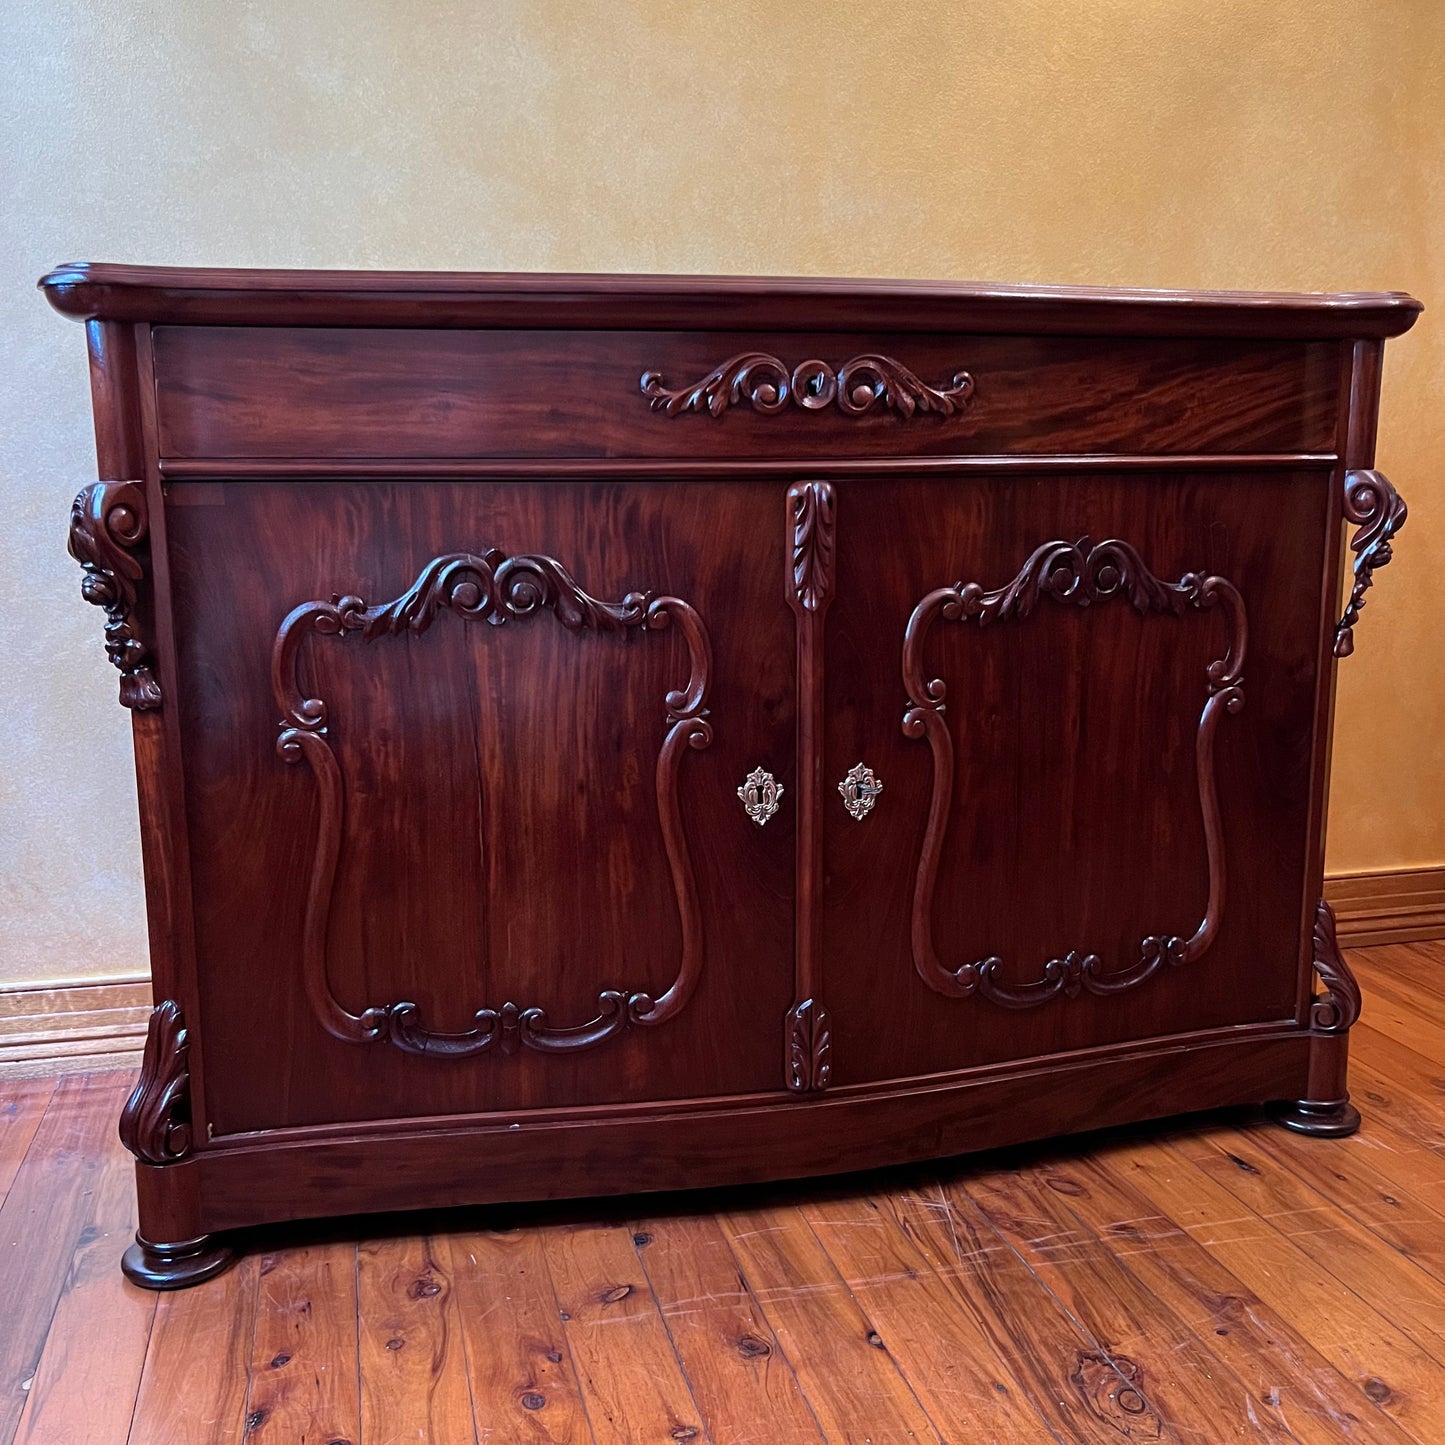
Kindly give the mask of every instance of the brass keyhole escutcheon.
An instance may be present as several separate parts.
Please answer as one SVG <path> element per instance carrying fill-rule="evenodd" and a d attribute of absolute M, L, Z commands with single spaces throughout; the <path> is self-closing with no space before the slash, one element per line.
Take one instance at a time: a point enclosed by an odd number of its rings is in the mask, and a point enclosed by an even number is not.
<path fill-rule="evenodd" d="M 883 782 L 864 764 L 860 762 L 849 770 L 845 777 L 838 785 L 838 790 L 843 799 L 846 810 L 856 821 L 862 821 L 872 810 L 876 800 L 883 790 Z"/>
<path fill-rule="evenodd" d="M 744 784 L 737 789 L 737 795 L 742 802 L 747 816 L 760 828 L 777 812 L 784 789 L 782 785 L 778 784 L 771 773 L 760 767 L 748 774 Z"/>

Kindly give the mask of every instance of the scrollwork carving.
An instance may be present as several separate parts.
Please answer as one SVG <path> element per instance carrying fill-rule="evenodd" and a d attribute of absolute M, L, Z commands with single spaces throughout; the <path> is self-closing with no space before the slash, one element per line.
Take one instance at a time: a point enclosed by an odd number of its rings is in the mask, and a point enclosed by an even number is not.
<path fill-rule="evenodd" d="M 282 622 L 272 652 L 272 687 L 283 718 L 276 748 L 284 762 L 308 761 L 320 793 L 320 819 L 303 926 L 303 970 L 309 1003 L 330 1034 L 349 1042 L 387 1041 L 411 1055 L 458 1058 L 491 1051 L 510 1056 L 521 1046 L 541 1052 L 573 1052 L 596 1046 L 631 1024 L 654 1027 L 677 1015 L 697 985 L 703 954 L 701 911 L 678 798 L 677 775 L 684 751 L 705 749 L 713 738 L 706 705 L 711 669 L 710 643 L 702 620 L 688 602 L 634 591 L 616 603 L 602 602 L 583 591 L 559 561 L 539 554 L 512 557 L 493 548 L 483 553 L 451 553 L 431 560 L 401 597 L 374 607 L 351 595 L 300 604 Z M 512 1004 L 477 1011 L 470 1030 L 444 1033 L 423 1027 L 416 1003 L 401 1001 L 351 1012 L 332 994 L 326 970 L 326 933 L 342 833 L 345 788 L 328 736 L 328 709 L 323 699 L 305 696 L 298 684 L 296 656 L 306 637 L 357 635 L 364 643 L 405 633 L 422 634 L 445 611 L 498 626 L 549 610 L 567 631 L 661 630 L 675 624 L 687 645 L 690 668 L 686 683 L 665 693 L 666 727 L 655 773 L 659 820 L 681 923 L 682 953 L 676 979 L 658 998 L 643 991 L 602 990 L 595 1018 L 578 1026 L 552 1026 L 544 1009 Z"/>
<path fill-rule="evenodd" d="M 1351 656 L 1354 648 L 1353 630 L 1365 605 L 1365 593 L 1373 584 L 1374 571 L 1392 561 L 1392 539 L 1404 526 L 1409 513 L 1405 502 L 1383 474 L 1372 469 L 1346 472 L 1344 487 L 1344 514 L 1358 529 L 1351 541 L 1351 550 L 1355 554 L 1351 595 L 1335 633 L 1334 655 L 1340 658 Z"/>
<path fill-rule="evenodd" d="M 1214 740 L 1220 717 L 1243 708 L 1242 670 L 1248 638 L 1244 602 L 1232 582 L 1193 571 L 1171 583 L 1154 576 L 1131 545 L 1115 539 L 1095 545 L 1087 537 L 1075 544 L 1054 540 L 1037 549 L 1010 583 L 992 592 L 973 582 L 932 591 L 919 602 L 906 627 L 901 671 L 910 702 L 902 726 L 907 738 L 928 738 L 933 754 L 934 780 L 928 820 L 915 880 L 911 941 L 916 971 L 933 990 L 951 997 L 981 996 L 1010 1010 L 1034 1007 L 1056 997 L 1076 998 L 1083 992 L 1109 996 L 1138 986 L 1164 966 L 1182 966 L 1200 957 L 1214 942 L 1224 907 L 1226 880 L 1221 822 L 1214 773 Z M 1221 606 L 1228 622 L 1225 655 L 1206 665 L 1207 695 L 1196 733 L 1196 769 L 1208 864 L 1208 897 L 1204 916 L 1191 935 L 1153 934 L 1142 940 L 1136 960 L 1120 969 L 1109 969 L 1097 954 L 1071 951 L 1047 961 L 1039 978 L 1018 986 L 1001 981 L 1002 959 L 992 955 L 951 969 L 938 960 L 932 933 L 933 898 L 952 799 L 954 767 L 953 742 L 944 718 L 947 689 L 943 679 L 926 677 L 921 651 L 934 619 L 977 622 L 981 626 L 1029 617 L 1044 598 L 1079 608 L 1121 599 L 1143 614 L 1182 615 Z"/>
<path fill-rule="evenodd" d="M 753 350 L 728 359 L 691 386 L 670 390 L 659 373 L 651 370 L 642 373 L 640 386 L 652 409 L 673 417 L 686 412 L 705 412 L 718 418 L 731 406 L 746 403 L 762 414 L 775 414 L 785 409 L 790 401 L 805 410 L 818 411 L 835 404 L 843 413 L 859 417 L 879 406 L 910 419 L 916 412 L 950 416 L 962 411 L 975 390 L 975 380 L 965 371 L 956 372 L 948 386 L 932 388 L 900 362 L 882 355 L 867 354 L 854 357 L 836 369 L 821 359 L 806 359 L 790 370 L 778 356 Z"/>
<path fill-rule="evenodd" d="M 831 1029 L 827 1009 L 810 997 L 796 1004 L 788 1013 L 788 1088 L 794 1092 L 817 1092 L 827 1088 L 831 1077 Z"/>
<path fill-rule="evenodd" d="M 1313 966 L 1326 991 L 1314 997 L 1311 1009 L 1311 1022 L 1314 1029 L 1326 1033 L 1342 1033 L 1348 1031 L 1359 1017 L 1362 1005 L 1361 991 L 1338 946 L 1334 911 L 1324 899 L 1318 901 L 1313 932 Z"/>
<path fill-rule="evenodd" d="M 145 1163 L 156 1165 L 174 1163 L 190 1153 L 192 1138 L 190 1107 L 189 1036 L 178 1003 L 167 999 L 155 1008 L 150 1017 L 139 1079 L 122 1111 L 118 1133 L 125 1148 Z"/>
<path fill-rule="evenodd" d="M 148 524 L 144 485 L 136 481 L 97 482 L 80 491 L 72 505 L 67 549 L 83 568 L 82 595 L 86 601 L 103 609 L 107 619 L 104 630 L 106 655 L 120 673 L 119 696 L 122 706 L 137 710 L 159 708 L 162 694 L 154 675 L 151 648 L 141 635 L 136 617 L 138 585 L 145 575 L 136 551 L 146 539 Z"/>

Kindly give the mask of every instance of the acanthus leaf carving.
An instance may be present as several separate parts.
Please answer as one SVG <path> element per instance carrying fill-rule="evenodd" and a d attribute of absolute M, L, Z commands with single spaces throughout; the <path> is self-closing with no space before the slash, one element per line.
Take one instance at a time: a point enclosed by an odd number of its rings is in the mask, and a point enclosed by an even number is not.
<path fill-rule="evenodd" d="M 125 1148 L 143 1162 L 153 1165 L 171 1164 L 185 1157 L 191 1150 L 192 1134 L 190 1106 L 189 1037 L 180 1008 L 174 1000 L 165 1000 L 152 1011 L 148 1025 L 140 1076 L 123 1109 L 119 1124 L 119 1136 Z"/>
<path fill-rule="evenodd" d="M 79 493 L 72 504 L 67 550 L 83 567 L 82 596 L 88 602 L 103 609 L 107 618 L 104 630 L 106 655 L 120 673 L 119 698 L 122 705 L 133 710 L 157 709 L 161 704 L 161 690 L 154 676 L 152 648 L 142 636 L 137 618 L 138 588 L 145 571 L 135 552 L 147 538 L 148 522 L 144 485 L 137 481 L 107 481 L 90 484 Z"/>
<path fill-rule="evenodd" d="M 826 1089 L 831 1079 L 831 1030 L 828 1012 L 818 1001 L 808 998 L 797 1003 L 789 1012 L 787 1021 L 788 1053 L 787 1083 L 792 1092 L 818 1092 Z"/>
<path fill-rule="evenodd" d="M 792 549 L 792 586 L 797 602 L 806 612 L 824 611 L 832 595 L 834 583 L 835 534 L 833 489 L 830 483 L 820 481 L 794 483 L 787 491 L 793 526 Z"/>
<path fill-rule="evenodd" d="M 1200 957 L 1213 944 L 1223 912 L 1226 884 L 1222 828 L 1214 774 L 1214 739 L 1220 717 L 1243 707 L 1242 673 L 1247 643 L 1247 620 L 1242 596 L 1227 579 L 1191 571 L 1173 583 L 1157 578 L 1130 544 L 1114 539 L 1094 545 L 1087 537 L 1074 544 L 1056 540 L 1038 547 L 1011 582 L 993 591 L 971 582 L 938 589 L 921 599 L 907 623 L 903 651 L 903 681 L 910 702 L 903 719 L 904 735 L 930 741 L 935 779 L 915 882 L 911 931 L 915 968 L 932 989 L 949 997 L 981 996 L 1002 1007 L 1021 1010 L 1058 998 L 1117 994 L 1138 986 L 1164 966 L 1179 967 Z M 933 940 L 932 909 L 940 858 L 952 803 L 954 767 L 953 742 L 945 721 L 947 686 L 942 679 L 925 676 L 922 648 L 934 619 L 987 624 L 1028 618 L 1043 599 L 1083 608 L 1121 599 L 1144 615 L 1165 613 L 1176 617 L 1221 606 L 1228 621 L 1225 654 L 1206 665 L 1207 694 L 1196 733 L 1196 770 L 1208 865 L 1208 897 L 1203 917 L 1190 937 L 1163 934 L 1144 937 L 1134 962 L 1111 970 L 1096 953 L 1071 950 L 1046 962 L 1038 979 L 1014 986 L 1001 980 L 1002 959 L 993 955 L 950 968 L 939 961 Z"/>
<path fill-rule="evenodd" d="M 949 385 L 933 388 L 900 362 L 881 354 L 860 354 L 836 368 L 819 358 L 806 359 L 791 369 L 780 358 L 767 352 L 748 351 L 729 358 L 689 387 L 670 389 L 658 371 L 644 371 L 639 384 L 652 409 L 671 417 L 688 412 L 704 412 L 717 418 L 730 407 L 745 402 L 762 415 L 784 411 L 790 401 L 806 411 L 817 411 L 835 405 L 847 415 L 860 416 L 878 408 L 893 411 L 906 420 L 919 412 L 950 416 L 963 411 L 975 389 L 975 381 L 967 371 L 956 371 Z"/>
<path fill-rule="evenodd" d="M 1362 993 L 1338 946 L 1334 913 L 1330 905 L 1322 898 L 1318 903 L 1313 931 L 1313 967 L 1324 986 L 1325 992 L 1314 996 L 1311 1008 L 1311 1024 L 1316 1031 L 1328 1033 L 1347 1032 L 1358 1019 L 1362 1008 Z"/>
<path fill-rule="evenodd" d="M 451 553 L 432 559 L 402 596 L 373 607 L 354 594 L 300 604 L 282 622 L 272 652 L 272 688 L 282 719 L 276 750 L 284 762 L 308 761 L 320 793 L 320 818 L 303 926 L 302 967 L 308 999 L 316 1016 L 333 1036 L 348 1042 L 384 1041 L 417 1056 L 460 1058 L 491 1051 L 510 1056 L 520 1047 L 548 1053 L 574 1052 L 596 1046 L 629 1025 L 656 1026 L 677 1015 L 696 987 L 703 958 L 701 910 L 680 810 L 678 772 L 685 751 L 706 749 L 713 739 L 706 705 L 712 665 L 708 634 L 696 610 L 679 598 L 632 591 L 616 604 L 590 597 L 556 559 L 540 555 L 508 556 L 496 548 L 479 553 Z M 567 631 L 656 631 L 677 625 L 690 658 L 687 682 L 665 694 L 666 725 L 656 772 L 658 815 L 681 923 L 682 951 L 676 978 L 663 994 L 603 989 L 595 1018 L 577 1026 L 552 1026 L 544 1009 L 512 1003 L 476 1011 L 471 1029 L 458 1032 L 435 1031 L 422 1024 L 416 1003 L 400 1001 L 351 1012 L 331 992 L 326 962 L 326 935 L 340 848 L 345 801 L 342 775 L 328 738 L 328 709 L 323 699 L 305 696 L 298 686 L 297 654 L 307 636 L 358 636 L 363 643 L 398 635 L 423 633 L 445 612 L 499 626 L 549 610 Z"/>
<path fill-rule="evenodd" d="M 1374 571 L 1392 561 L 1392 540 L 1404 527 L 1409 513 L 1405 502 L 1385 476 L 1377 471 L 1365 469 L 1346 472 L 1344 486 L 1344 515 L 1358 528 L 1350 544 L 1354 557 L 1351 595 L 1335 633 L 1334 654 L 1340 658 L 1351 656 L 1354 648 L 1353 630 L 1365 605 L 1365 593 L 1373 584 Z"/>

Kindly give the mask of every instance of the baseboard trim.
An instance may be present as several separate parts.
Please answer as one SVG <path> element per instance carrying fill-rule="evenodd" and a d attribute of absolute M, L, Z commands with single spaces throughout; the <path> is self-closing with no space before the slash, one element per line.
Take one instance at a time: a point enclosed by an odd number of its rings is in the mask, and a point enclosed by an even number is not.
<path fill-rule="evenodd" d="M 1339 941 L 1351 947 L 1445 939 L 1445 866 L 1424 869 L 1338 875 L 1325 879 L 1325 897 L 1335 911 Z"/>
<path fill-rule="evenodd" d="M 151 1006 L 151 986 L 146 978 L 127 977 L 80 983 L 45 984 L 0 990 L 0 1078 L 138 1068 Z"/>

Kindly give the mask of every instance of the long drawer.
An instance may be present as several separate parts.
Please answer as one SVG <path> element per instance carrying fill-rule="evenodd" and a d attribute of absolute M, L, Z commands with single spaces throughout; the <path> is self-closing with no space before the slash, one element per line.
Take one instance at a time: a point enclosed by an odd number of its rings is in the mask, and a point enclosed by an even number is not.
<path fill-rule="evenodd" d="M 160 448 L 164 459 L 512 457 L 690 459 L 1002 455 L 1022 453 L 1318 453 L 1333 450 L 1344 350 L 1338 341 L 1116 338 L 1104 347 L 1094 338 L 881 333 L 468 330 L 164 326 L 153 330 Z"/>

